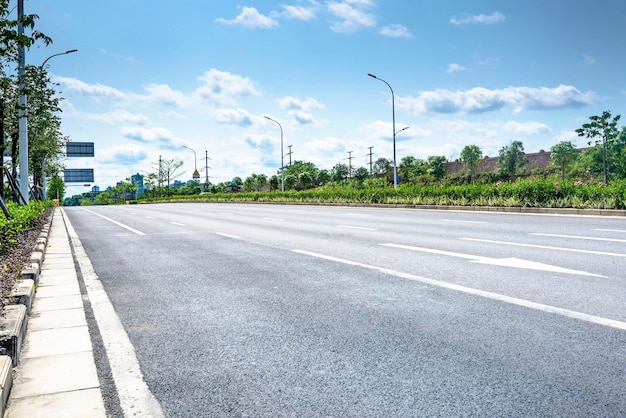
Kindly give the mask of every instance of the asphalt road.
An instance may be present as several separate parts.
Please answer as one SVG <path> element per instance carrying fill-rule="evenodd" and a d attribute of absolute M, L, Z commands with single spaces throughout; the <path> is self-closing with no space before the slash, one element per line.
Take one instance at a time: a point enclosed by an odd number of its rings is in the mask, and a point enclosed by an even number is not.
<path fill-rule="evenodd" d="M 626 218 L 507 214 L 502 213 L 276 205 L 204 204 L 167 204 L 65 209 L 134 347 L 145 381 L 168 417 L 262 416 L 267 417 L 557 416 L 626 417 Z"/>

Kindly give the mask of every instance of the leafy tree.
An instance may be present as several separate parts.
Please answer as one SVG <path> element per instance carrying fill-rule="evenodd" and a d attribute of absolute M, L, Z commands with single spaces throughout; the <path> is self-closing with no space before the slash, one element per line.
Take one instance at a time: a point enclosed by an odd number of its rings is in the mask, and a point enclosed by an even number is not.
<path fill-rule="evenodd" d="M 402 158 L 398 166 L 398 174 L 402 180 L 402 182 L 411 183 L 416 183 L 419 176 L 423 173 L 424 165 L 424 161 L 409 155 Z M 393 180 L 393 172 L 391 177 Z M 393 167 L 390 169 L 393 170 Z"/>
<path fill-rule="evenodd" d="M 471 181 L 473 182 L 475 177 L 477 167 L 482 160 L 483 156 L 482 151 L 477 145 L 466 145 L 462 150 L 460 156 L 461 161 L 469 168 Z"/>
<path fill-rule="evenodd" d="M 433 176 L 436 180 L 440 180 L 444 178 L 446 174 L 446 164 L 447 160 L 445 156 L 429 156 L 427 165 L 428 163 L 427 173 Z"/>
<path fill-rule="evenodd" d="M 269 182 L 270 186 L 270 190 L 278 190 L 280 189 L 281 179 L 276 175 L 274 175 L 270 177 Z"/>
<path fill-rule="evenodd" d="M 512 141 L 510 145 L 504 147 L 500 150 L 497 165 L 499 174 L 506 177 L 510 177 L 516 174 L 516 172 L 526 164 L 527 160 L 524 153 L 523 145 L 521 141 Z"/>
<path fill-rule="evenodd" d="M 332 177 L 330 172 L 326 169 L 322 169 L 318 172 L 317 177 L 317 181 L 319 185 L 323 185 L 327 183 L 331 180 Z"/>
<path fill-rule="evenodd" d="M 59 176 L 55 176 L 50 181 L 47 193 L 50 198 L 55 199 L 59 199 L 60 203 L 64 201 L 65 188 L 65 184 L 63 180 Z"/>
<path fill-rule="evenodd" d="M 359 186 L 363 184 L 363 182 L 369 178 L 370 176 L 368 169 L 364 167 L 359 167 L 354 171 L 353 176 L 353 178 Z"/>
<path fill-rule="evenodd" d="M 284 181 L 285 185 L 285 190 L 291 189 L 295 188 L 298 182 L 298 180 L 296 176 L 292 174 L 287 174 L 289 175 L 285 175 Z"/>
<path fill-rule="evenodd" d="M 298 183 L 305 189 L 311 188 L 313 183 L 313 178 L 309 172 L 305 171 L 306 172 L 301 172 L 298 177 Z"/>
<path fill-rule="evenodd" d="M 20 20 L 9 20 L 11 0 L 0 0 L 0 88 L 1 92 L 0 103 L 0 156 L 7 148 L 7 139 L 10 139 L 11 146 L 10 150 L 12 165 L 12 175 L 15 179 L 17 175 L 18 141 L 19 137 L 18 131 L 18 95 L 21 93 L 17 85 L 22 81 L 26 92 L 35 93 L 36 88 L 28 84 L 29 80 L 27 76 L 20 80 L 14 75 L 10 74 L 8 70 L 19 62 L 18 52 L 20 48 L 29 48 L 38 41 L 42 41 L 47 46 L 53 41 L 38 30 L 34 30 L 35 22 L 39 17 L 33 13 L 22 16 Z M 0 171 L 0 197 L 4 197 L 4 175 Z M 30 32 L 30 36 L 18 33 L 18 26 L 21 22 L 25 32 Z M 22 109 L 28 115 L 29 107 Z"/>
<path fill-rule="evenodd" d="M 575 160 L 577 156 L 577 150 L 575 146 L 569 141 L 563 141 L 551 147 L 551 158 L 555 165 L 560 166 L 562 181 L 566 180 L 565 179 L 565 169 L 567 164 Z"/>
<path fill-rule="evenodd" d="M 340 182 L 348 178 L 349 174 L 349 168 L 347 165 L 342 163 L 338 163 L 332 168 L 331 175 L 332 180 L 336 182 Z"/>
<path fill-rule="evenodd" d="M 610 171 L 609 164 L 609 158 L 608 153 L 610 145 L 611 146 L 620 139 L 620 133 L 617 127 L 617 123 L 622 115 L 617 115 L 611 120 L 611 111 L 604 111 L 601 116 L 594 115 L 589 118 L 591 122 L 582 125 L 582 127 L 576 130 L 578 136 L 590 139 L 589 146 L 593 141 L 597 145 L 603 144 L 603 167 L 604 183 L 608 185 Z"/>
<path fill-rule="evenodd" d="M 389 182 L 393 183 L 393 163 L 391 160 L 381 157 L 376 160 L 373 165 L 373 175 L 377 177 L 383 177 L 392 180 Z"/>

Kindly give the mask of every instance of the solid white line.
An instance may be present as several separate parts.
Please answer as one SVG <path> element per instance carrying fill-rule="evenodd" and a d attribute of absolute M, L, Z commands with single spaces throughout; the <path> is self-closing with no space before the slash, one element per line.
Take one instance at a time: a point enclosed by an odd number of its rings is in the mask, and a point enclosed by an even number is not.
<path fill-rule="evenodd" d="M 179 226 L 185 226 L 185 224 L 174 222 L 173 221 L 169 223 L 171 223 L 171 224 Z"/>
<path fill-rule="evenodd" d="M 596 231 L 611 232 L 626 233 L 626 230 L 607 229 L 595 229 Z"/>
<path fill-rule="evenodd" d="M 61 209 L 72 245 L 78 262 L 93 311 L 107 354 L 113 379 L 118 393 L 121 407 L 127 417 L 136 416 L 165 417 L 160 405 L 149 389 L 145 381 L 138 362 L 134 348 L 117 315 L 86 253 L 78 236 L 72 226 L 63 209 Z"/>
<path fill-rule="evenodd" d="M 266 217 L 262 218 L 266 220 L 277 221 L 284 221 L 284 219 L 280 218 Z"/>
<path fill-rule="evenodd" d="M 242 238 L 238 236 L 225 233 L 216 232 L 216 234 L 221 236 L 236 239 L 240 239 Z"/>
<path fill-rule="evenodd" d="M 567 238 L 575 239 L 590 240 L 600 241 L 615 242 L 626 243 L 626 240 L 622 239 L 613 239 L 609 238 L 591 237 L 582 236 L 564 235 L 554 234 L 538 233 L 532 233 L 529 235 L 542 236 L 550 237 Z"/>
<path fill-rule="evenodd" d="M 85 208 L 82 209 L 102 218 L 110 222 L 127 230 L 138 235 L 144 235 L 146 234 L 133 228 L 116 221 L 112 219 Z"/>
<path fill-rule="evenodd" d="M 376 231 L 376 229 L 374 228 L 364 227 L 345 225 L 337 225 L 337 227 L 341 228 L 354 229 L 361 230 Z"/>
<path fill-rule="evenodd" d="M 552 306 L 490 292 L 423 277 L 397 271 L 385 268 L 361 263 L 303 250 L 293 250 L 294 252 L 318 258 L 377 271 L 390 275 L 434 286 L 490 299 L 544 312 L 555 314 L 562 316 L 622 330 L 626 330 L 626 322 L 606 318 Z"/>
<path fill-rule="evenodd" d="M 519 243 L 500 241 L 479 239 L 469 238 L 459 238 L 462 240 L 472 241 L 477 242 L 490 243 L 502 245 L 507 245 L 525 247 L 546 249 L 553 250 L 572 252 L 586 253 L 587 254 L 602 255 L 618 257 L 626 257 L 626 254 L 596 251 L 578 249 L 559 247 L 544 246 L 540 245 Z"/>

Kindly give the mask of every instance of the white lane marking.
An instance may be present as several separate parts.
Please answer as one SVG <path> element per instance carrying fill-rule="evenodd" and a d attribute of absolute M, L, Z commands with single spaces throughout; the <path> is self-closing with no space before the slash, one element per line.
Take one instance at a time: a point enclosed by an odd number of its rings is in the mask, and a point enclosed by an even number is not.
<path fill-rule="evenodd" d="M 586 276 L 597 277 L 606 277 L 599 275 L 582 271 L 564 268 L 512 257 L 508 258 L 494 258 L 446 251 L 427 248 L 388 243 L 380 244 L 380 245 L 390 247 L 415 251 L 462 258 L 469 259 L 473 262 L 482 264 L 516 268 L 536 270 Z"/>
<path fill-rule="evenodd" d="M 282 218 L 265 217 L 264 217 L 263 219 L 267 220 L 276 221 L 284 221 L 284 219 Z"/>
<path fill-rule="evenodd" d="M 147 219 L 155 219 L 155 217 L 150 216 L 146 216 Z"/>
<path fill-rule="evenodd" d="M 447 222 L 463 223 L 476 224 L 486 224 L 489 222 L 483 221 L 469 221 L 461 220 L 447 219 L 443 219 L 440 221 Z"/>
<path fill-rule="evenodd" d="M 607 229 L 595 229 L 596 231 L 611 232 L 626 233 L 626 230 Z"/>
<path fill-rule="evenodd" d="M 609 238 L 591 237 L 582 236 L 564 235 L 555 234 L 539 233 L 532 233 L 529 235 L 542 236 L 550 237 L 565 238 L 577 239 L 586 240 L 591 240 L 600 241 L 615 242 L 626 243 L 626 240 L 622 239 L 613 239 Z"/>
<path fill-rule="evenodd" d="M 478 242 L 498 244 L 499 245 L 507 245 L 525 247 L 547 249 L 552 250 L 583 253 L 587 254 L 602 255 L 618 257 L 626 257 L 626 254 L 597 251 L 558 247 L 546 246 L 541 245 L 531 244 L 518 243 L 502 241 L 467 238 L 459 238 L 462 240 Z"/>
<path fill-rule="evenodd" d="M 318 258 L 377 271 L 390 275 L 430 285 L 486 298 L 532 309 L 544 312 L 551 313 L 596 324 L 610 327 L 622 330 L 626 330 L 626 322 L 611 319 L 583 313 L 512 297 L 492 292 L 485 291 L 455 284 L 432 279 L 375 266 L 303 250 L 292 250 L 294 252 Z"/>
<path fill-rule="evenodd" d="M 185 224 L 174 222 L 173 221 L 169 223 L 171 223 L 171 224 L 179 226 L 185 226 Z"/>
<path fill-rule="evenodd" d="M 84 249 L 80 240 L 63 209 L 61 209 L 72 245 L 79 265 L 93 311 L 108 357 L 112 375 L 124 415 L 129 417 L 134 416 L 165 417 L 159 403 L 149 389 L 145 381 L 138 362 L 134 348 L 117 315 Z"/>
<path fill-rule="evenodd" d="M 221 236 L 236 239 L 240 239 L 242 238 L 238 236 L 225 233 L 216 232 L 216 234 Z"/>
<path fill-rule="evenodd" d="M 138 235 L 144 235 L 146 234 L 133 228 L 116 221 L 112 219 L 97 213 L 88 209 L 83 208 L 83 210 L 84 210 L 102 218 L 110 222 L 127 230 Z"/>
<path fill-rule="evenodd" d="M 361 230 L 376 231 L 376 229 L 375 228 L 363 227 L 358 226 L 342 225 L 337 225 L 337 227 L 341 228 L 354 229 Z"/>

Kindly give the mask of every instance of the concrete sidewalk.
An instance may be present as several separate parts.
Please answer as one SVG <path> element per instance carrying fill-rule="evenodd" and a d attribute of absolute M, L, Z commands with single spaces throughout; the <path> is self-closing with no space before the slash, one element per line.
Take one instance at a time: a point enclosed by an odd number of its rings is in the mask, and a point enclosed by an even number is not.
<path fill-rule="evenodd" d="M 105 409 L 95 364 L 92 346 L 68 234 L 62 211 L 57 208 L 54 213 L 39 279 L 39 284 L 28 321 L 27 331 L 18 366 L 14 370 L 14 378 L 4 418 L 64 417 L 106 417 Z"/>

